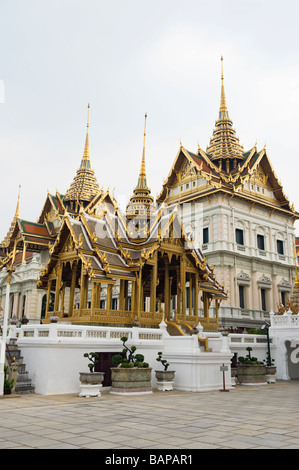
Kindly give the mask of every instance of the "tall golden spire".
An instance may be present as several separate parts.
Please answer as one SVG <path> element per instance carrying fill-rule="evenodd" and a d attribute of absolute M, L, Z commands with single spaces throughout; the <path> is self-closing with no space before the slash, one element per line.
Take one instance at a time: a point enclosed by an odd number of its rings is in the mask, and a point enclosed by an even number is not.
<path fill-rule="evenodd" d="M 145 151 L 146 131 L 146 127 L 147 113 L 145 113 L 144 133 L 143 146 L 142 159 L 140 172 L 138 181 L 137 188 L 138 188 L 142 189 L 147 187 L 146 175 L 145 158 Z"/>
<path fill-rule="evenodd" d="M 243 147 L 240 143 L 233 126 L 232 120 L 230 119 L 227 107 L 225 95 L 224 85 L 223 62 L 223 58 L 221 55 L 221 94 L 219 116 L 215 124 L 212 138 L 210 139 L 210 143 L 206 150 L 206 152 L 210 157 L 213 162 L 219 162 L 220 168 L 225 170 L 228 174 L 232 168 L 237 168 L 237 163 L 244 160 L 244 151 Z"/>
<path fill-rule="evenodd" d="M 12 220 L 10 228 L 7 234 L 1 243 L 2 246 L 5 247 L 9 246 L 11 236 L 15 228 L 17 221 L 19 218 L 19 213 L 20 197 L 20 193 L 21 185 L 19 185 L 18 197 L 17 202 L 16 208 L 13 220 Z"/>
<path fill-rule="evenodd" d="M 228 111 L 226 103 L 224 85 L 223 64 L 223 56 L 221 56 L 221 97 L 220 106 L 219 119 L 227 118 L 228 119 L 229 118 L 228 113 Z"/>
<path fill-rule="evenodd" d="M 91 166 L 89 150 L 89 116 L 90 104 L 88 104 L 87 124 L 86 135 L 84 150 L 80 168 L 90 168 Z"/>
<path fill-rule="evenodd" d="M 66 202 L 69 210 L 77 213 L 82 203 L 84 207 L 100 192 L 100 189 L 95 176 L 94 171 L 91 167 L 91 163 L 89 151 L 89 113 L 90 105 L 88 104 L 87 124 L 85 144 L 80 166 L 73 181 L 64 198 L 64 202 Z"/>
<path fill-rule="evenodd" d="M 130 199 L 130 202 L 128 203 L 126 213 L 128 218 L 135 217 L 137 213 L 141 217 L 147 219 L 149 216 L 152 204 L 153 204 L 153 198 L 151 195 L 151 190 L 148 188 L 147 183 L 145 161 L 145 149 L 146 133 L 146 129 L 147 113 L 145 113 L 144 133 L 143 144 L 142 158 L 141 167 L 138 179 L 138 183 L 133 192 L 134 193 Z"/>

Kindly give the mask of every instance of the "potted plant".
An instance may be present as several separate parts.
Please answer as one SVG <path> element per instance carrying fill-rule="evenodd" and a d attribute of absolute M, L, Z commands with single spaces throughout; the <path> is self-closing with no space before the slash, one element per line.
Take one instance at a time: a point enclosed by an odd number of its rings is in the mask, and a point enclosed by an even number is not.
<path fill-rule="evenodd" d="M 127 345 L 128 337 L 122 337 L 121 340 L 123 344 L 123 355 L 119 354 L 112 356 L 112 362 L 115 367 L 111 367 L 111 372 L 112 386 L 109 393 L 122 395 L 133 394 L 139 394 L 152 393 L 151 380 L 151 372 L 152 368 L 150 368 L 148 363 L 144 362 L 144 356 L 141 354 L 135 354 L 137 347 L 132 345 L 130 349 Z"/>
<path fill-rule="evenodd" d="M 8 367 L 6 364 L 4 367 L 4 391 L 3 389 L 4 395 L 6 395 L 11 394 L 14 387 L 14 379 L 9 380 Z"/>
<path fill-rule="evenodd" d="M 266 366 L 266 378 L 268 383 L 275 383 L 276 381 L 276 366 L 274 366 L 274 364 L 275 360 L 271 358 L 271 357 L 268 351 L 267 353 L 267 357 L 264 361 Z"/>
<path fill-rule="evenodd" d="M 173 385 L 174 381 L 175 371 L 171 370 L 168 370 L 169 364 L 166 359 L 162 359 L 162 352 L 158 352 L 158 356 L 157 356 L 156 360 L 162 364 L 164 368 L 164 370 L 156 370 L 155 373 L 156 378 L 157 382 L 157 389 L 160 391 L 168 391 L 173 390 Z"/>
<path fill-rule="evenodd" d="M 244 357 L 241 356 L 238 358 L 237 371 L 238 382 L 242 385 L 256 385 L 267 384 L 266 375 L 266 367 L 263 362 L 259 361 L 256 357 L 251 356 L 252 347 L 247 347 L 248 354 Z"/>
<path fill-rule="evenodd" d="M 94 371 L 98 358 L 98 354 L 94 352 L 84 353 L 84 357 L 89 359 L 90 363 L 88 364 L 89 372 L 79 372 L 80 380 L 80 388 L 81 390 L 79 396 L 84 397 L 95 396 L 97 397 L 101 396 L 100 388 L 102 387 L 102 383 L 104 379 L 104 372 L 96 372 Z"/>

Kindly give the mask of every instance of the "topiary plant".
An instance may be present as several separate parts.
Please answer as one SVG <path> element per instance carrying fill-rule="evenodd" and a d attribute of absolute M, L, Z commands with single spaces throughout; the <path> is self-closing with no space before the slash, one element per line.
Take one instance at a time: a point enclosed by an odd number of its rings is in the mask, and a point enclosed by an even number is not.
<path fill-rule="evenodd" d="M 136 350 L 136 346 L 131 346 L 131 348 L 130 348 L 125 344 L 128 340 L 128 338 L 126 337 L 122 337 L 121 340 L 124 346 L 123 350 L 124 358 L 123 356 L 119 354 L 115 355 L 112 356 L 112 361 L 113 365 L 115 365 L 119 367 L 127 368 L 136 367 L 140 367 L 144 368 L 149 367 L 148 363 L 144 362 L 144 356 L 141 354 L 134 354 Z"/>
<path fill-rule="evenodd" d="M 158 357 L 155 359 L 159 362 L 161 362 L 164 367 L 164 371 L 168 371 L 167 370 L 169 366 L 169 363 L 166 361 L 168 360 L 162 359 L 162 352 L 158 352 Z"/>
<path fill-rule="evenodd" d="M 88 365 L 89 368 L 91 373 L 95 372 L 94 371 L 95 366 L 97 362 L 99 355 L 97 353 L 91 352 L 89 353 L 84 353 L 84 357 L 86 357 L 91 361 Z"/>

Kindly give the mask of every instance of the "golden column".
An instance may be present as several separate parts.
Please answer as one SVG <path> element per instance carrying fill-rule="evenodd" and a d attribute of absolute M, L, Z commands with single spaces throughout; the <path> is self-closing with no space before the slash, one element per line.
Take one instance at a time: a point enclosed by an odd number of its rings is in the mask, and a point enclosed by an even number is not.
<path fill-rule="evenodd" d="M 165 317 L 168 321 L 170 318 L 170 287 L 169 268 L 169 263 L 168 259 L 165 259 L 165 267 L 164 286 L 164 292 L 165 312 Z"/>
<path fill-rule="evenodd" d="M 158 261 L 157 259 L 157 255 L 155 252 L 154 261 L 154 265 L 152 266 L 151 277 L 151 286 L 150 305 L 150 309 L 151 313 L 155 313 L 156 311 L 156 297 L 157 277 L 157 265 Z"/>
<path fill-rule="evenodd" d="M 186 280 L 185 261 L 185 256 L 183 255 L 181 255 L 180 260 L 180 281 L 181 285 L 182 305 L 182 311 L 183 319 L 185 322 L 186 318 Z"/>
<path fill-rule="evenodd" d="M 70 290 L 69 303 L 68 316 L 72 316 L 73 312 L 74 300 L 75 292 L 76 274 L 77 267 L 77 263 L 75 260 L 72 265 L 72 273 Z"/>
<path fill-rule="evenodd" d="M 57 267 L 56 281 L 55 294 L 54 310 L 56 314 L 59 310 L 60 291 L 62 275 L 62 266 L 60 262 Z"/>
<path fill-rule="evenodd" d="M 196 319 L 197 325 L 198 323 L 198 306 L 199 288 L 199 277 L 197 272 L 195 275 L 195 289 L 194 306 L 194 312 Z"/>

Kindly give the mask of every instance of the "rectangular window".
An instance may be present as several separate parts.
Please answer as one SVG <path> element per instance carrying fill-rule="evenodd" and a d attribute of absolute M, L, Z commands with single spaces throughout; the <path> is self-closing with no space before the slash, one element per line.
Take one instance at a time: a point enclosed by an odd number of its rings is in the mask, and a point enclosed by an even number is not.
<path fill-rule="evenodd" d="M 101 300 L 100 301 L 100 309 L 105 309 L 105 300 L 103 299 Z"/>
<path fill-rule="evenodd" d="M 266 311 L 266 289 L 261 289 L 261 300 L 262 310 L 265 311 Z"/>
<path fill-rule="evenodd" d="M 207 227 L 208 228 L 204 228 L 203 231 L 203 244 L 209 243 L 209 228 Z"/>
<path fill-rule="evenodd" d="M 117 310 L 117 300 L 118 299 L 114 298 L 112 300 L 112 310 Z"/>
<path fill-rule="evenodd" d="M 286 297 L 285 292 L 282 291 L 281 294 L 281 302 L 284 307 L 286 304 Z"/>
<path fill-rule="evenodd" d="M 245 308 L 244 293 L 244 286 L 239 285 L 239 300 L 240 308 L 243 309 Z"/>
<path fill-rule="evenodd" d="M 277 253 L 283 255 L 284 253 L 284 249 L 283 240 L 277 240 Z"/>
<path fill-rule="evenodd" d="M 264 235 L 262 235 L 258 234 L 257 237 L 257 243 L 258 249 L 263 250 L 265 250 L 265 248 Z"/>
<path fill-rule="evenodd" d="M 244 239 L 243 230 L 241 229 L 236 229 L 235 233 L 236 237 L 236 243 L 240 245 L 244 245 Z"/>

